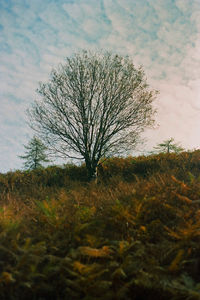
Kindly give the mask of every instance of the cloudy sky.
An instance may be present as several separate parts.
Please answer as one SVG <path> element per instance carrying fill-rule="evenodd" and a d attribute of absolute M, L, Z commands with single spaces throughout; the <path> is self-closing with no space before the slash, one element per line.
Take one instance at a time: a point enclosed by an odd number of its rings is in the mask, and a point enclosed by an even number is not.
<path fill-rule="evenodd" d="M 148 139 L 147 143 L 143 150 L 150 150 L 158 143 L 168 138 L 173 137 L 187 149 L 200 148 L 200 0 L 0 0 L 0 156 L 0 172 L 22 168 L 22 161 L 17 157 L 24 154 L 23 144 L 27 144 L 33 134 L 27 125 L 25 111 L 37 96 L 36 91 L 39 81 L 47 81 L 52 68 L 56 66 L 68 56 L 80 49 L 106 49 L 124 55 L 128 54 L 133 60 L 136 66 L 143 65 L 149 84 L 160 92 L 155 104 L 158 110 L 157 121 L 159 125 L 156 129 L 146 131 L 145 135 Z"/>

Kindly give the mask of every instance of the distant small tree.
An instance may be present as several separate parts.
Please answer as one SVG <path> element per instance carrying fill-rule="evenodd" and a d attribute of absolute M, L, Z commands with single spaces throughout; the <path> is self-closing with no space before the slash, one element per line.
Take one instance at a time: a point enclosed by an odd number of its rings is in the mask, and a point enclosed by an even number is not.
<path fill-rule="evenodd" d="M 24 145 L 25 149 L 26 149 L 25 154 L 24 156 L 18 156 L 22 159 L 25 160 L 24 164 L 24 168 L 27 169 L 31 170 L 40 168 L 42 167 L 42 163 L 49 162 L 48 158 L 47 160 L 47 155 L 45 152 L 47 149 L 47 147 L 43 144 L 41 140 L 35 136 L 34 136 L 27 145 Z"/>
<path fill-rule="evenodd" d="M 155 151 L 152 151 L 152 153 L 158 153 L 162 152 L 167 153 L 173 152 L 178 153 L 182 152 L 185 149 L 179 144 L 181 143 L 174 143 L 174 138 L 169 138 L 171 139 L 166 140 L 154 147 Z"/>

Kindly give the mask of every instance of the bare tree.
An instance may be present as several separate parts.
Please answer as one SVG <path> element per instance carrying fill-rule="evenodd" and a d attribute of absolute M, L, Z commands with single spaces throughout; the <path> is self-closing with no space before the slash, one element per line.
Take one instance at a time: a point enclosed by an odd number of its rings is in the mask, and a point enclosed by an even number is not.
<path fill-rule="evenodd" d="M 60 65 L 57 70 L 53 69 L 48 83 L 41 83 L 38 91 L 41 97 L 40 99 L 35 101 L 31 108 L 28 112 L 31 126 L 39 133 L 42 138 L 54 152 L 65 157 L 80 159 L 84 159 L 90 180 L 95 176 L 96 168 L 100 159 L 108 155 L 115 153 L 115 154 L 124 153 L 135 147 L 144 128 L 153 124 L 153 116 L 155 112 L 153 108 L 152 104 L 157 92 L 149 89 L 142 67 L 136 69 L 132 61 L 128 56 L 124 57 L 110 53 L 109 52 L 97 54 L 86 51 L 83 51 L 66 59 L 65 64 Z"/>

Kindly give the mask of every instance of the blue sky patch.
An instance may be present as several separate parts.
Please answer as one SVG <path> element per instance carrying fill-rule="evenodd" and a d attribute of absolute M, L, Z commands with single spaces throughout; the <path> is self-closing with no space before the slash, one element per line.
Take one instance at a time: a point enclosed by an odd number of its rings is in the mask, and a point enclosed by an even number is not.
<path fill-rule="evenodd" d="M 23 146 L 33 134 L 26 122 L 26 110 L 37 96 L 36 91 L 39 81 L 47 81 L 52 68 L 56 67 L 66 57 L 82 49 L 88 49 L 96 51 L 100 49 L 112 51 L 121 54 L 130 56 L 136 66 L 143 65 L 149 84 L 160 91 L 156 104 L 158 110 L 157 119 L 158 126 L 156 130 L 150 130 L 145 133 L 148 141 L 145 149 L 151 150 L 154 145 L 172 136 L 186 148 L 200 148 L 200 136 L 199 132 L 200 122 L 199 112 L 200 108 L 200 1 L 192 0 L 75 0 L 71 1 L 61 0 L 0 0 L 0 7 L 0 108 L 0 172 L 4 172 L 10 169 L 20 168 L 22 164 L 18 157 L 24 150 Z"/>

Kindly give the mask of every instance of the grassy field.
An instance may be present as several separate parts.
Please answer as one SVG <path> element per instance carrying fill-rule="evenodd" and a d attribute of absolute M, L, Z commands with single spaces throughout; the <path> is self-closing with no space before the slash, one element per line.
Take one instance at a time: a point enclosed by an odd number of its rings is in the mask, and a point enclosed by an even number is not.
<path fill-rule="evenodd" d="M 97 183 L 87 181 L 87 173 L 84 166 L 65 165 L 61 168 L 53 166 L 44 169 L 27 172 L 18 171 L 0 175 L 0 299 L 26 300 L 61 299 L 107 300 L 134 299 L 141 300 L 156 299 L 163 300 L 200 299 L 200 151 L 175 154 L 163 154 L 144 157 L 112 158 L 105 161 Z"/>

